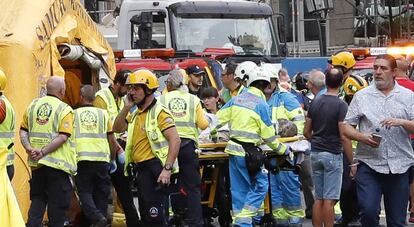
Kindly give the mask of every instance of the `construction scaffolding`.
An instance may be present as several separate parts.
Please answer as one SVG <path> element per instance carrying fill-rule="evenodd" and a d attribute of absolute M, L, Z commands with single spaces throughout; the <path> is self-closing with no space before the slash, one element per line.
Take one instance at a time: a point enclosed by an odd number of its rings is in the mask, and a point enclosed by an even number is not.
<path fill-rule="evenodd" d="M 414 0 L 361 0 L 357 1 L 353 0 L 344 0 L 349 4 L 353 6 L 355 10 L 354 35 L 356 41 L 355 44 L 361 44 L 365 46 L 384 46 L 395 43 L 408 41 L 414 37 L 414 29 L 412 24 L 414 8 L 413 4 Z M 363 42 L 357 42 L 358 40 Z"/>

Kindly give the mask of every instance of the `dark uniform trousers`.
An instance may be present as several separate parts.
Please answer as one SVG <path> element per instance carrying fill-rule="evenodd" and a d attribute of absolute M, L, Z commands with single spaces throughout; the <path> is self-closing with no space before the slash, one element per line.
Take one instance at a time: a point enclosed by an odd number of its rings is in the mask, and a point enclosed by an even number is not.
<path fill-rule="evenodd" d="M 157 181 L 160 174 L 163 168 L 159 159 L 154 158 L 149 160 L 148 160 L 135 164 L 135 169 L 137 174 L 135 183 L 138 190 L 139 209 L 141 218 L 141 226 L 156 227 L 167 227 L 168 225 L 169 214 L 168 209 L 168 197 L 169 189 L 166 187 L 160 187 Z"/>
<path fill-rule="evenodd" d="M 82 210 L 83 213 L 89 222 L 90 223 L 94 223 L 98 222 L 102 218 L 107 216 L 108 200 L 110 193 L 110 177 L 108 172 L 109 170 L 109 163 L 97 161 L 81 161 L 77 163 L 78 169 L 77 175 L 75 177 L 75 181 Z"/>
<path fill-rule="evenodd" d="M 178 209 L 185 209 L 186 211 L 184 215 L 184 222 L 190 226 L 203 226 L 203 219 L 202 214 L 200 184 L 201 186 L 201 178 L 199 170 L 199 162 L 198 155 L 195 151 L 195 142 L 192 140 L 182 138 L 180 150 L 178 156 L 179 172 L 178 177 L 178 181 L 179 187 L 182 187 L 184 189 L 185 195 L 181 194 L 172 196 L 171 197 L 172 206 L 174 213 L 179 212 Z"/>
<path fill-rule="evenodd" d="M 133 199 L 133 194 L 131 188 L 131 184 L 128 178 L 124 173 L 124 165 L 119 162 L 117 156 L 116 158 L 117 170 L 110 175 L 112 183 L 116 191 L 117 195 L 119 199 L 125 215 L 127 227 L 135 227 L 141 224 L 140 222 L 137 210 L 134 204 Z M 118 143 L 125 149 L 125 142 L 119 139 L 118 138 Z"/>
<path fill-rule="evenodd" d="M 343 158 L 343 176 L 340 199 L 340 205 L 342 213 L 342 223 L 345 227 L 349 222 L 354 221 L 359 219 L 359 212 L 357 195 L 356 186 L 356 182 L 351 178 L 350 174 L 350 170 L 349 163 L 347 158 Z"/>
<path fill-rule="evenodd" d="M 65 211 L 69 208 L 72 194 L 72 186 L 69 178 L 69 174 L 63 171 L 46 166 L 43 166 L 32 171 L 32 178 L 30 181 L 30 194 L 31 204 L 29 209 L 28 220 L 26 226 L 29 227 L 43 227 L 43 216 L 47 206 L 47 210 L 49 222 L 49 227 L 63 227 L 65 219 Z"/>

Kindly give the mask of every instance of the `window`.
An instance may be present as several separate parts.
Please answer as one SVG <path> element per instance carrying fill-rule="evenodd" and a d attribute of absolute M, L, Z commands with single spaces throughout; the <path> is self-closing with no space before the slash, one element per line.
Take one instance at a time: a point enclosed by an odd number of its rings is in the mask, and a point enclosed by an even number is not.
<path fill-rule="evenodd" d="M 131 18 L 132 39 L 131 44 L 131 48 L 134 49 L 163 48 L 166 48 L 165 19 L 165 15 L 161 12 L 141 12 Z"/>

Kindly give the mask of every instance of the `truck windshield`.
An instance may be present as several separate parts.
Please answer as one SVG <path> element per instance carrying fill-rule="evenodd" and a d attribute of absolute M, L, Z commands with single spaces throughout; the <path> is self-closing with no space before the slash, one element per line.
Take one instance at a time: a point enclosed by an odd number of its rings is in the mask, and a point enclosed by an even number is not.
<path fill-rule="evenodd" d="M 173 19 L 174 33 L 174 37 L 177 50 L 190 50 L 194 52 L 201 52 L 206 48 L 233 48 L 236 53 L 242 55 L 278 55 L 277 51 L 275 37 L 271 27 L 271 18 L 265 18 L 231 19 L 223 18 L 188 18 L 176 17 Z"/>

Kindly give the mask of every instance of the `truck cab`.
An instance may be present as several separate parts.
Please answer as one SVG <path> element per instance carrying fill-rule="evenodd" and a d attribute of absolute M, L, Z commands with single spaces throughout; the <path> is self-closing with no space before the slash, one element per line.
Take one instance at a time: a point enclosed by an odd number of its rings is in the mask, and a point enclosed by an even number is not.
<path fill-rule="evenodd" d="M 178 53 L 199 53 L 204 51 L 208 48 L 221 48 L 232 49 L 237 56 L 246 56 L 257 57 L 261 56 L 274 57 L 279 57 L 281 51 L 278 30 L 273 24 L 273 14 L 270 6 L 266 4 L 242 0 L 232 0 L 228 1 L 216 0 L 209 1 L 197 0 L 190 1 L 176 0 L 160 0 L 156 1 L 126 0 L 122 4 L 118 24 L 118 34 L 117 49 L 123 50 L 128 49 L 173 48 Z M 277 61 L 267 60 L 276 64 Z"/>

